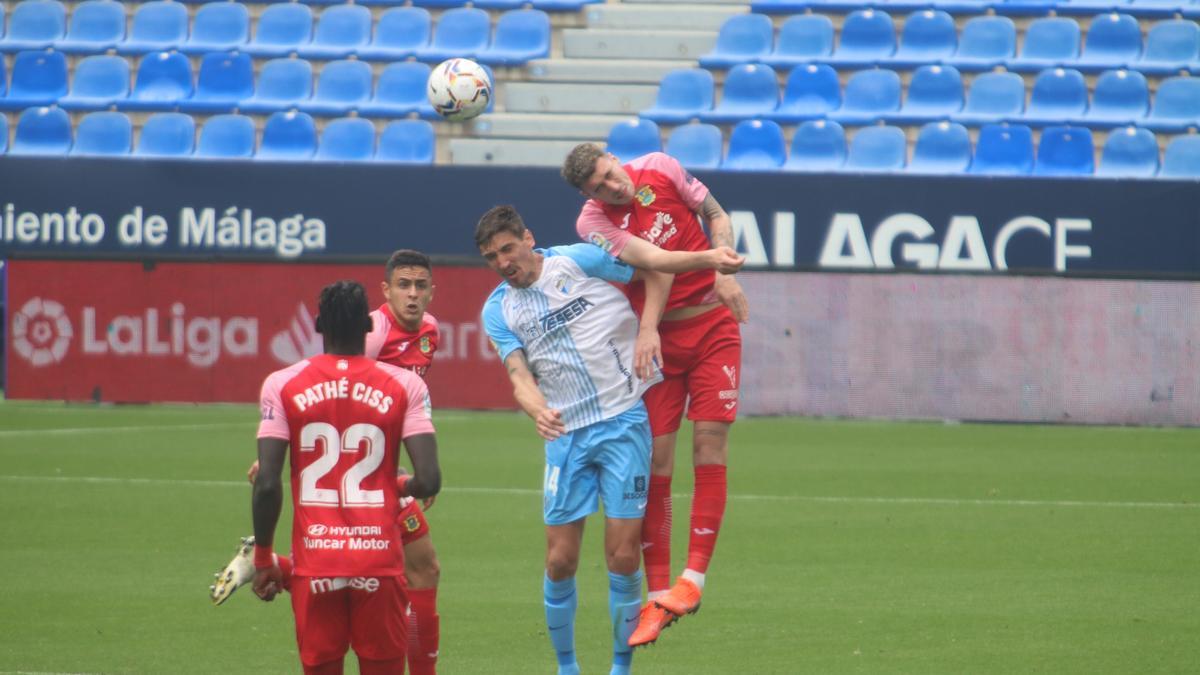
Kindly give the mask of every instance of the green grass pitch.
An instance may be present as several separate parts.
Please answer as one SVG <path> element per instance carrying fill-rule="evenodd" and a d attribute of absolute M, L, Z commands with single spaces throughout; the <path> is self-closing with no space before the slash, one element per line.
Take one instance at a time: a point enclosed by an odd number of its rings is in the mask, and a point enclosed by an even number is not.
<path fill-rule="evenodd" d="M 1198 672 L 1200 648 L 1200 430 L 1187 430 L 749 419 L 737 423 L 732 434 L 731 496 L 702 611 L 669 629 L 656 646 L 637 652 L 633 668 L 642 673 L 1148 674 Z M 212 572 L 227 561 L 239 536 L 250 532 L 249 489 L 242 476 L 253 456 L 256 409 L 251 406 L 83 406 L 0 402 L 0 673 L 298 673 L 288 599 L 264 604 L 243 588 L 222 607 L 211 607 L 206 595 Z M 442 673 L 553 673 L 542 613 L 541 446 L 529 421 L 514 413 L 436 412 L 445 488 L 429 515 L 442 567 Z M 599 519 L 590 525 L 579 576 L 578 648 L 584 673 L 607 673 L 610 645 Z M 691 466 L 684 452 L 675 486 L 676 572 L 685 549 Z"/>

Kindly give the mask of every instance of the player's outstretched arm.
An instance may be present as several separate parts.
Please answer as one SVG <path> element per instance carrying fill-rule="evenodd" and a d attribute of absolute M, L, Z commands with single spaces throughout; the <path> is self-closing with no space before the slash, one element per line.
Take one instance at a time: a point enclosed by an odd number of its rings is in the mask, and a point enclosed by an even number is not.
<path fill-rule="evenodd" d="M 681 251 L 667 251 L 639 238 L 631 238 L 624 247 L 618 257 L 624 262 L 639 269 L 659 272 L 676 273 L 707 269 L 714 269 L 723 274 L 732 274 L 740 270 L 745 261 L 744 257 L 737 255 L 733 248 L 721 247 L 699 252 Z"/>
<path fill-rule="evenodd" d="M 273 538 L 282 508 L 283 492 L 281 476 L 288 443 L 281 439 L 265 437 L 258 439 L 259 472 L 255 479 L 252 494 L 252 513 L 255 536 L 255 566 L 257 570 L 253 586 L 255 592 L 260 598 L 269 601 L 281 590 L 282 574 L 273 559 Z"/>
<path fill-rule="evenodd" d="M 524 350 L 518 349 L 508 355 L 504 362 L 514 389 L 514 396 L 518 404 L 529 417 L 534 420 L 539 435 L 548 440 L 555 440 L 566 431 L 560 411 L 549 408 L 544 396 L 541 392 L 529 367 Z"/>
<path fill-rule="evenodd" d="M 710 239 L 714 248 L 726 247 L 735 249 L 735 241 L 731 219 L 710 192 L 701 204 L 698 213 L 707 225 L 710 235 Z M 740 285 L 729 272 L 717 276 L 715 283 L 715 291 L 718 299 L 730 309 L 736 320 L 742 323 L 747 322 L 749 312 L 748 303 Z"/>
<path fill-rule="evenodd" d="M 440 467 L 438 461 L 436 436 L 432 433 L 412 435 L 404 439 L 404 444 L 413 466 L 413 473 L 405 484 L 404 495 L 420 499 L 425 499 L 433 497 L 440 491 L 441 481 Z"/>

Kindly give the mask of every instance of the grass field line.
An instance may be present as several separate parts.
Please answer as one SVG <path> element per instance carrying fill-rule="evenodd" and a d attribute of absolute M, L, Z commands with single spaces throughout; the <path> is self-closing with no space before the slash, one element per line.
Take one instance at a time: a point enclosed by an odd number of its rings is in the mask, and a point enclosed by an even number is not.
<path fill-rule="evenodd" d="M 94 427 L 42 428 L 34 429 L 14 429 L 0 430 L 0 437 L 58 435 L 111 433 L 116 432 L 121 433 L 160 430 L 177 430 L 186 431 L 239 428 L 253 428 L 258 422 L 242 422 L 165 425 L 110 426 Z"/>
<path fill-rule="evenodd" d="M 764 495 L 733 493 L 727 499 L 735 501 L 765 501 L 910 505 L 975 506 L 1127 508 L 1174 509 L 1200 509 L 1200 503 L 1192 502 L 1088 501 L 1080 500 L 977 499 L 950 498 L 792 495 Z M 0 480 L 14 482 L 50 482 L 96 484 L 218 487 L 249 487 L 243 480 L 209 480 L 79 476 L 0 475 Z M 453 486 L 442 489 L 446 493 L 464 493 L 533 496 L 539 496 L 543 493 L 540 489 L 465 486 Z M 691 499 L 689 493 L 674 493 L 673 499 Z"/>

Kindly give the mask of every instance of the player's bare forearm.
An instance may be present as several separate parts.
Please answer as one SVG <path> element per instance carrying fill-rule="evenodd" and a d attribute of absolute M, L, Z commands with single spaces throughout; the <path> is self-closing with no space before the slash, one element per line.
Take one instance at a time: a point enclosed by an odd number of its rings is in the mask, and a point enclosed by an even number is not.
<path fill-rule="evenodd" d="M 435 496 L 440 490 L 441 482 L 440 466 L 438 461 L 436 436 L 432 433 L 415 435 L 404 439 L 404 444 L 413 466 L 413 473 L 411 478 L 407 483 L 406 491 L 409 496 L 420 499 L 424 499 Z"/>
<path fill-rule="evenodd" d="M 732 248 L 724 247 L 703 251 L 667 251 L 641 239 L 631 239 L 624 247 L 619 257 L 624 262 L 638 268 L 634 278 L 646 279 L 646 271 L 670 273 L 679 273 L 707 269 L 713 269 L 726 274 L 735 273 L 744 263 L 744 258 L 736 254 Z"/>
<path fill-rule="evenodd" d="M 287 451 L 287 441 L 273 438 L 259 438 L 258 442 L 259 470 L 254 482 L 252 493 L 252 515 L 256 545 L 264 547 L 272 546 L 275 531 L 282 508 L 283 498 L 283 490 L 281 477 L 284 459 Z"/>
<path fill-rule="evenodd" d="M 734 250 L 735 246 L 734 234 L 731 219 L 710 192 L 705 198 L 700 207 L 699 213 L 708 227 L 713 248 L 726 247 Z"/>
<path fill-rule="evenodd" d="M 645 284 L 645 300 L 639 326 L 642 331 L 656 331 L 666 306 L 674 278 L 674 274 L 652 271 L 642 271 Z"/>
<path fill-rule="evenodd" d="M 547 440 L 552 440 L 565 432 L 565 426 L 562 422 L 560 412 L 550 409 L 544 396 L 537 386 L 537 382 L 530 369 L 523 350 L 515 350 L 504 361 L 511 382 L 514 388 L 514 397 L 521 408 L 534 422 L 539 434 Z"/>

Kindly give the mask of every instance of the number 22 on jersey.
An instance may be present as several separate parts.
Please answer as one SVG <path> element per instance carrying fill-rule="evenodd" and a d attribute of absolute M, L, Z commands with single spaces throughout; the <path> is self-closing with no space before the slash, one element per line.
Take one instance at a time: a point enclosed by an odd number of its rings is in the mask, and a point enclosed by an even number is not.
<path fill-rule="evenodd" d="M 384 431 L 374 424 L 356 423 L 341 432 L 332 425 L 324 422 L 314 422 L 303 426 L 300 436 L 300 453 L 313 453 L 318 450 L 317 441 L 321 441 L 321 455 L 303 469 L 300 475 L 300 503 L 309 506 L 360 508 L 379 508 L 385 505 L 384 490 L 363 490 L 360 483 L 379 468 L 386 454 Z M 365 451 L 364 457 L 344 472 L 338 489 L 317 487 L 318 482 L 335 469 L 342 453 L 352 454 Z"/>

